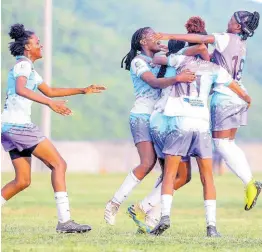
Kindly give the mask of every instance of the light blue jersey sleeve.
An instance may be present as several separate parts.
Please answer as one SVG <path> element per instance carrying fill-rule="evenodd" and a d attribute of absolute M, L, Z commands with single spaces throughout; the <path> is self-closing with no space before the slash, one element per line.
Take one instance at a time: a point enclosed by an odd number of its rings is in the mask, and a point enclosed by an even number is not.
<path fill-rule="evenodd" d="M 13 75 L 15 79 L 22 76 L 27 78 L 28 79 L 27 86 L 32 82 L 34 84 L 38 86 L 43 83 L 43 79 L 42 78 L 36 71 L 32 69 L 32 65 L 27 61 L 20 61 L 14 66 L 13 71 Z"/>
<path fill-rule="evenodd" d="M 151 72 L 147 64 L 143 59 L 139 58 L 136 58 L 132 60 L 131 65 L 131 69 L 134 74 L 138 77 L 141 78 L 141 75 L 146 72 Z"/>
<path fill-rule="evenodd" d="M 13 71 L 13 75 L 15 79 L 22 76 L 27 78 L 28 80 L 32 71 L 32 67 L 30 63 L 27 61 L 21 61 L 19 62 L 14 66 Z"/>

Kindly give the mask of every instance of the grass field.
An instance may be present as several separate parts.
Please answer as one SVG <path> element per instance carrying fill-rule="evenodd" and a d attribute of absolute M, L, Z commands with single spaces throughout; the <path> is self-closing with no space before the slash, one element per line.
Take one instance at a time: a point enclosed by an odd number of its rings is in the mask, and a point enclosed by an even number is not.
<path fill-rule="evenodd" d="M 98 175 L 78 174 L 67 174 L 68 188 L 71 204 L 71 216 L 76 221 L 89 224 L 94 228 L 89 234 L 56 234 L 55 229 L 57 223 L 55 203 L 48 173 L 33 173 L 31 187 L 7 203 L 2 209 L 2 252 L 17 251 L 85 251 L 89 252 L 96 251 L 100 252 L 107 251 L 122 252 L 191 251 L 262 251 L 262 196 L 258 201 L 256 208 L 249 212 L 243 211 L 243 188 L 240 180 L 230 174 L 215 177 L 217 190 L 217 199 L 218 210 L 217 214 L 218 228 L 224 238 L 211 239 L 205 238 L 205 221 L 201 187 L 198 174 L 194 174 L 191 183 L 175 194 L 172 215 L 172 227 L 160 237 L 153 237 L 145 235 L 136 235 L 136 226 L 125 213 L 128 204 L 140 199 L 148 193 L 151 189 L 157 174 L 152 174 L 139 186 L 122 206 L 117 217 L 117 224 L 113 228 L 106 225 L 103 219 L 104 208 L 105 204 L 123 180 L 125 174 Z M 2 173 L 2 184 L 8 182 L 14 175 L 10 173 Z M 262 174 L 256 174 L 256 178 L 262 180 Z"/>

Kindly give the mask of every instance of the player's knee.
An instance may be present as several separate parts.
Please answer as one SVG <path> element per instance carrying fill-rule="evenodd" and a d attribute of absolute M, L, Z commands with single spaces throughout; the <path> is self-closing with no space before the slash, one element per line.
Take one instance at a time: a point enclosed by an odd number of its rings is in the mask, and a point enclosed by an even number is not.
<path fill-rule="evenodd" d="M 60 160 L 52 164 L 53 169 L 54 169 L 58 172 L 65 173 L 67 168 L 67 164 L 64 159 L 61 158 Z"/>
<path fill-rule="evenodd" d="M 31 182 L 31 178 L 22 178 L 24 179 L 15 180 L 16 186 L 21 192 L 23 190 L 30 186 Z"/>
<path fill-rule="evenodd" d="M 147 160 L 143 160 L 140 165 L 141 169 L 146 173 L 150 172 L 150 170 L 154 167 L 156 160 L 152 159 L 153 160 L 148 159 Z"/>
<path fill-rule="evenodd" d="M 203 186 L 209 186 L 213 185 L 213 179 L 212 175 L 208 176 L 210 175 L 200 175 L 201 182 Z"/>

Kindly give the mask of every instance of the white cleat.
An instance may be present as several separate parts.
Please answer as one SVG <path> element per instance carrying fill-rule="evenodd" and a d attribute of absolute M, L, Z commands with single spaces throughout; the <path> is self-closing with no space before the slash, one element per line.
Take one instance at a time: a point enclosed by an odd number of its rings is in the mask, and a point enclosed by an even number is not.
<path fill-rule="evenodd" d="M 105 209 L 104 218 L 107 223 L 111 225 L 115 225 L 116 217 L 116 215 L 118 211 L 120 205 L 114 202 L 113 202 L 110 200 L 107 204 Z"/>

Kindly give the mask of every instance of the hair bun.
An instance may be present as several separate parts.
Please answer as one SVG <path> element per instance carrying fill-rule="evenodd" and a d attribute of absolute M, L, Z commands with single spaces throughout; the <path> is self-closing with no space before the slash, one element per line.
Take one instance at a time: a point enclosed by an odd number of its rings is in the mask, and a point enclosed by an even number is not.
<path fill-rule="evenodd" d="M 24 36 L 25 32 L 24 25 L 22 24 L 14 24 L 13 26 L 12 24 L 9 34 L 11 38 L 16 40 Z"/>
<path fill-rule="evenodd" d="M 197 33 L 204 32 L 205 30 L 205 23 L 203 19 L 197 16 L 194 16 L 189 19 L 185 25 L 186 29 L 187 29 L 188 33 Z"/>

